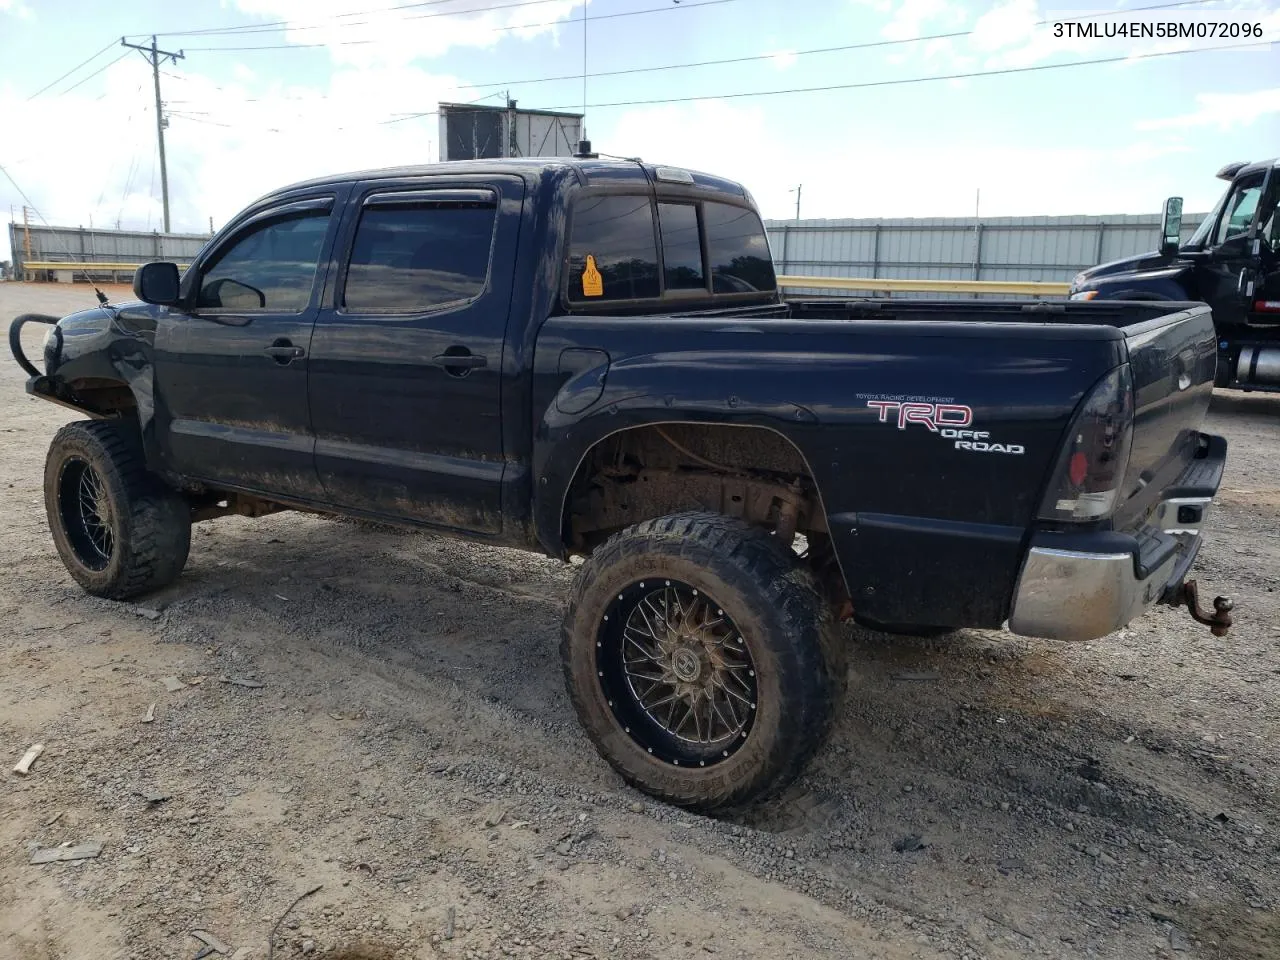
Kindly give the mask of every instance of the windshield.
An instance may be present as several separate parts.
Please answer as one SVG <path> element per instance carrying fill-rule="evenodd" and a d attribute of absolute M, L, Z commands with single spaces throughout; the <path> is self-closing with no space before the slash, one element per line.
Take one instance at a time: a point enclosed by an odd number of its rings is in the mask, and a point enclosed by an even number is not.
<path fill-rule="evenodd" d="M 1181 245 L 1183 249 L 1200 249 L 1204 247 L 1211 236 L 1214 225 L 1217 221 L 1226 200 L 1231 193 L 1230 185 L 1224 192 L 1210 213 L 1206 215 L 1198 226 L 1190 239 L 1185 243 Z"/>

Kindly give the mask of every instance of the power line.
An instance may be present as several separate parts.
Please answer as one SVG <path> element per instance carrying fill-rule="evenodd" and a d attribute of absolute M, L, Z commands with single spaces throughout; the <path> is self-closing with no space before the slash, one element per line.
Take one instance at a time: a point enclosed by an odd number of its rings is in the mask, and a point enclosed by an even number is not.
<path fill-rule="evenodd" d="M 905 38 L 863 42 L 795 51 L 786 51 L 701 61 L 593 72 L 585 75 L 592 78 L 618 76 L 770 60 L 784 53 L 788 56 L 795 57 L 887 47 L 946 39 L 955 39 L 974 35 L 978 30 L 967 30 Z M 1174 2 L 1058 19 L 1037 21 L 1035 26 L 1042 26 L 1051 22 L 1078 21 L 1153 10 L 1221 2 L 1221 0 L 1178 0 Z M 493 81 L 472 82 L 468 87 L 513 86 L 579 79 L 579 74 Z"/>
<path fill-rule="evenodd" d="M 970 36 L 977 32 L 973 29 L 906 38 L 872 41 L 795 51 L 784 51 L 788 56 L 797 57 L 888 47 L 947 39 L 956 39 Z M 778 52 L 709 60 L 591 72 L 585 73 L 585 77 L 596 78 L 630 75 L 770 60 L 779 56 Z M 1086 20 L 1147 11 L 1216 3 L 1222 0 L 1177 0 L 1172 2 L 1066 18 L 1062 20 Z M 486 86 L 505 87 L 584 79 L 584 74 L 577 73 L 540 77 L 473 82 L 461 89 L 482 88 Z M 284 98 L 241 98 L 241 102 L 275 102 L 280 99 L 312 100 L 331 99 L 328 95 L 319 95 L 308 97 Z M 402 118 L 406 119 L 434 115 L 429 113 L 411 113 Z M 599 19 L 628 14 L 613 14 L 590 18 Z M 165 74 L 178 79 L 189 80 L 179 74 Z M 1054 21 L 1044 20 L 1034 24 L 1040 26 Z M 247 49 L 269 49 L 255 47 Z"/>
<path fill-rule="evenodd" d="M 278 44 L 243 46 L 192 47 L 192 51 L 209 52 L 237 52 L 267 50 L 297 50 L 349 45 L 366 45 L 386 42 L 366 39 L 362 40 L 336 41 L 332 43 Z M 740 0 L 701 0 L 701 2 L 685 2 L 675 5 L 601 15 L 585 18 L 590 21 L 596 21 L 651 14 L 687 10 L 738 2 Z M 529 29 L 546 26 L 555 26 L 568 22 L 563 19 L 530 24 L 513 24 L 489 28 L 494 32 L 503 32 Z M 457 15 L 457 13 L 442 13 L 421 16 L 426 17 Z M 421 19 L 417 17 L 405 19 Z"/>
<path fill-rule="evenodd" d="M 948 74 L 858 82 L 853 83 L 754 91 L 747 91 L 680 97 L 582 104 L 569 104 L 539 109 L 554 110 L 572 110 L 590 107 L 598 108 L 657 105 L 724 99 L 733 99 L 806 93 L 813 93 L 919 84 L 938 81 L 1021 74 L 1211 52 L 1257 48 L 1270 45 L 1268 41 L 1183 50 L 1158 51 L 1147 53 L 1084 60 Z M 433 110 L 401 116 L 378 122 L 384 126 L 415 119 L 423 119 L 439 115 L 439 111 Z M 497 95 L 490 94 L 480 100 Z M 567 79 L 577 79 L 576 75 Z"/>
<path fill-rule="evenodd" d="M 174 52 L 158 50 L 156 37 L 152 35 L 150 47 L 129 43 L 122 37 L 120 43 L 123 47 L 142 52 L 147 58 L 153 72 L 158 150 L 162 192 L 164 233 L 170 232 L 170 210 L 164 132 L 166 124 L 161 96 L 160 75 L 160 63 L 164 60 L 171 60 L 175 62 L 185 56 L 183 51 Z"/>
<path fill-rule="evenodd" d="M 295 26 L 291 20 L 281 20 L 218 28 L 160 33 L 156 36 L 238 36 L 281 31 L 285 29 L 293 31 L 324 29 L 335 25 L 332 21 L 345 20 L 349 18 L 435 5 L 446 2 L 457 2 L 457 0 L 427 0 L 422 2 L 334 15 Z M 486 7 L 410 16 L 398 19 L 409 20 L 486 13 L 490 11 L 558 2 L 562 0 L 512 0 L 512 2 Z M 373 21 L 359 20 L 336 25 L 344 27 L 368 24 Z"/>
<path fill-rule="evenodd" d="M 126 52 L 98 69 L 82 78 L 74 84 L 59 92 L 57 96 L 65 96 L 89 80 L 99 75 L 105 71 L 130 55 Z"/>
<path fill-rule="evenodd" d="M 939 75 L 819 86 L 652 99 L 588 104 L 594 108 L 658 105 L 713 100 L 825 92 L 915 84 L 940 81 L 1027 73 L 1212 52 L 1257 48 L 1272 45 L 1269 40 L 1243 44 L 1226 45 L 1217 47 L 1164 51 L 1067 62 Z M 576 104 L 543 108 L 547 110 L 563 110 L 576 109 Z"/>
<path fill-rule="evenodd" d="M 32 94 L 27 99 L 28 102 L 34 99 L 76 72 L 115 46 L 115 40 L 112 41 L 85 60 L 68 70 L 56 79 L 47 84 L 39 90 Z"/>
<path fill-rule="evenodd" d="M 30 199 L 6 168 L 0 163 L 0 171 L 14 188 L 27 206 L 33 210 L 37 216 L 51 231 L 51 236 L 63 250 L 69 261 L 75 262 L 75 258 L 59 234 Z M 85 278 L 94 289 L 100 304 L 106 306 L 108 299 L 93 281 L 87 270 L 81 268 Z"/>
<path fill-rule="evenodd" d="M 295 26 L 288 19 L 228 27 L 161 33 L 157 36 L 227 36 L 232 37 L 274 32 L 284 29 L 294 32 L 327 28 L 333 25 L 329 22 L 353 17 L 435 5 L 458 0 L 427 0 L 420 2 L 335 15 Z M 1222 0 L 1177 0 L 1149 6 L 1128 8 L 1038 21 L 1037 26 L 1052 22 L 1066 22 L 1132 14 L 1139 12 L 1224 2 Z M 515 0 L 509 3 L 483 8 L 435 13 L 399 18 L 404 21 L 437 17 L 460 16 L 497 10 L 556 2 L 561 0 Z M 704 3 L 692 3 L 649 10 L 597 15 L 586 19 L 595 20 L 708 5 Z M 947 37 L 968 35 L 976 31 L 965 31 L 960 33 L 918 37 L 892 41 L 888 43 L 909 43 Z M 517 25 L 495 28 L 499 30 L 524 29 L 573 21 L 568 18 L 545 23 Z M 340 25 L 347 26 L 365 25 L 374 21 L 361 20 Z M 282 47 L 302 46 L 297 44 L 286 44 Z M 221 49 L 255 49 L 251 48 L 216 48 Z"/>
<path fill-rule="evenodd" d="M 229 129 L 252 129 L 256 131 L 280 134 L 294 132 L 298 127 L 284 127 L 249 125 L 242 122 L 230 123 L 212 119 L 208 112 L 189 110 L 169 110 L 167 116 L 197 123 L 202 123 Z M 346 124 L 342 126 L 324 128 L 326 132 L 367 129 L 372 126 L 384 125 L 397 122 L 402 118 L 392 118 L 383 120 L 371 120 L 361 124 Z M 501 95 L 501 93 L 490 93 L 476 99 L 459 104 L 449 104 L 449 113 L 485 112 L 483 108 L 468 112 L 467 107 Z M 438 110 L 414 115 L 417 119 L 440 115 Z M 308 119 L 298 113 L 297 118 L 303 120 Z M 315 129 L 313 123 L 307 128 Z M 178 101 L 166 101 L 172 103 Z"/>

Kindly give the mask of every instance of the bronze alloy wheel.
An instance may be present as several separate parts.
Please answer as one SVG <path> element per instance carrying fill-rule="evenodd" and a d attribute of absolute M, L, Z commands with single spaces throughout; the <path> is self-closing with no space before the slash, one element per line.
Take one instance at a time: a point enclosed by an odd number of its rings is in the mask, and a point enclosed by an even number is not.
<path fill-rule="evenodd" d="M 748 739 L 757 706 L 756 667 L 745 638 L 715 600 L 681 580 L 653 579 L 634 583 L 620 591 L 602 620 L 597 647 L 597 668 L 612 712 L 629 736 L 652 755 L 673 765 L 708 766 L 729 758 Z"/>

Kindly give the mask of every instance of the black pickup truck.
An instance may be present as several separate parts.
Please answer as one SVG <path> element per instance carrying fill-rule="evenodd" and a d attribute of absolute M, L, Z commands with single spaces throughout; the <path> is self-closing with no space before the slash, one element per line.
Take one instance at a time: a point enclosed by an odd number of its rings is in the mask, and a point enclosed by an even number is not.
<path fill-rule="evenodd" d="M 293 508 L 411 525 L 562 557 L 584 556 L 564 618 L 560 654 L 575 709 L 600 752 L 630 783 L 675 803 L 707 811 L 737 806 L 785 786 L 823 741 L 844 685 L 843 618 L 899 633 L 974 626 L 1071 641 L 1105 636 L 1158 602 L 1186 605 L 1219 632 L 1230 622 L 1225 609 L 1203 614 L 1183 581 L 1200 545 L 1200 528 L 1223 473 L 1226 441 L 1199 432 L 1215 376 L 1215 340 L 1208 307 L 1193 303 L 1024 303 L 783 300 L 753 198 L 738 184 L 700 173 L 634 162 L 582 159 L 448 163 L 353 174 L 289 186 L 254 203 L 211 240 L 183 276 L 173 263 L 140 266 L 133 285 L 140 302 L 14 321 L 10 339 L 33 394 L 89 414 L 54 437 L 45 469 L 46 507 L 55 545 L 72 576 L 93 595 L 124 599 L 180 576 L 193 522 Z M 51 322 L 41 368 L 22 355 L 18 333 L 31 320 Z"/>

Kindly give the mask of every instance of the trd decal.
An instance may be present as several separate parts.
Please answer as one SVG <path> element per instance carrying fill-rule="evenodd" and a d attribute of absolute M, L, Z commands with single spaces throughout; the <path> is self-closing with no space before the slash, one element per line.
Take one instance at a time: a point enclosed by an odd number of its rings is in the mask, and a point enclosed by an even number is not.
<path fill-rule="evenodd" d="M 874 400 L 866 402 L 868 407 L 879 410 L 879 423 L 888 422 L 890 414 L 896 410 L 897 429 L 904 430 L 909 422 L 924 425 L 932 432 L 938 432 L 940 427 L 964 427 L 971 424 L 973 415 L 970 407 L 962 405 L 915 402 L 902 403 L 893 401 Z"/>
<path fill-rule="evenodd" d="M 991 441 L 989 432 L 964 429 L 973 423 L 973 412 L 969 406 L 951 403 L 909 402 L 882 400 L 868 400 L 867 407 L 878 411 L 878 422 L 883 423 L 896 422 L 897 429 L 906 430 L 910 424 L 917 424 L 942 437 L 952 441 L 956 450 L 975 452 L 1020 455 L 1025 453 L 1025 446 Z"/>

